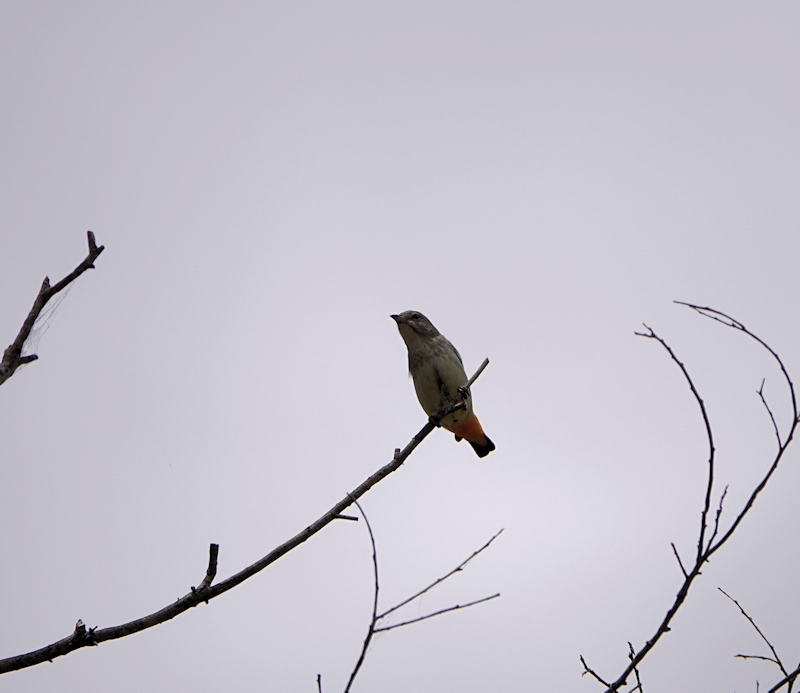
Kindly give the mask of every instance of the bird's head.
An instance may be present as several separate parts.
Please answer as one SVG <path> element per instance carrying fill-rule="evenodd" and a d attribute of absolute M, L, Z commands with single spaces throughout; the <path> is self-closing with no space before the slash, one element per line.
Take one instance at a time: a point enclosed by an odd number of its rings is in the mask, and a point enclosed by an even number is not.
<path fill-rule="evenodd" d="M 407 345 L 410 346 L 424 339 L 434 337 L 440 334 L 438 331 L 425 316 L 417 311 L 406 311 L 399 314 L 390 316 L 397 324 L 400 333 Z"/>

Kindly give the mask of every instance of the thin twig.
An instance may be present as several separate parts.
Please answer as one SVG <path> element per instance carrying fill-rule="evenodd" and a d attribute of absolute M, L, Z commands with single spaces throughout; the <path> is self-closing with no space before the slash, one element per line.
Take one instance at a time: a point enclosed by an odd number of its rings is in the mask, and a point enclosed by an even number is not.
<path fill-rule="evenodd" d="M 378 620 L 382 619 L 397 610 L 426 593 L 454 574 L 463 570 L 470 561 L 491 545 L 491 543 L 504 531 L 501 529 L 484 545 L 473 553 L 465 560 L 455 568 L 412 596 L 406 599 L 378 616 Z"/>
<path fill-rule="evenodd" d="M 407 621 L 383 627 L 374 628 L 375 633 L 388 631 L 397 628 L 422 621 L 434 617 L 438 615 L 456 610 L 465 608 L 500 597 L 500 593 L 496 593 L 496 594 L 471 602 L 461 605 L 457 605 L 439 610 L 433 613 Z"/>
<path fill-rule="evenodd" d="M 33 666 L 67 654 L 84 646 L 124 637 L 167 621 L 202 603 L 217 597 L 240 584 L 265 568 L 307 540 L 333 521 L 348 507 L 383 479 L 400 468 L 412 452 L 436 427 L 429 420 L 402 450 L 396 450 L 391 461 L 376 472 L 319 518 L 293 537 L 251 565 L 223 581 L 210 586 L 201 593 L 197 590 L 192 591 L 158 611 L 133 621 L 120 625 L 92 631 L 91 642 L 85 642 L 83 638 L 77 638 L 74 633 L 61 640 L 34 651 L 0 660 L 0 674 Z"/>
<path fill-rule="evenodd" d="M 584 671 L 581 676 L 588 674 L 595 678 L 599 682 L 605 686 L 610 687 L 611 685 L 603 679 L 592 669 L 587 665 L 582 655 L 580 655 L 580 661 L 584 667 Z M 624 685 L 625 681 L 621 684 Z"/>
<path fill-rule="evenodd" d="M 318 692 L 318 693 L 322 693 L 322 687 L 321 678 L 321 674 L 318 674 L 317 678 Z"/>
<path fill-rule="evenodd" d="M 709 446 L 708 477 L 704 506 L 701 515 L 701 523 L 697 549 L 696 560 L 699 560 L 704 551 L 704 539 L 707 526 L 707 518 L 710 508 L 714 477 L 715 446 L 710 422 L 704 402 L 696 388 L 685 366 L 677 357 L 669 345 L 648 326 L 644 325 L 650 333 L 636 333 L 637 335 L 657 340 L 667 351 L 672 359 L 680 368 L 694 396 L 700 407 L 706 431 Z"/>
<path fill-rule="evenodd" d="M 706 555 L 706 560 L 727 542 L 752 507 L 757 497 L 764 488 L 776 470 L 786 450 L 793 439 L 794 433 L 799 423 L 796 393 L 791 379 L 779 355 L 759 337 L 746 329 L 743 324 L 731 317 L 714 309 L 681 302 L 675 302 L 682 305 L 686 305 L 705 317 L 710 318 L 744 333 L 761 345 L 772 355 L 780 368 L 788 385 L 791 399 L 793 416 L 791 427 L 771 466 L 759 484 L 751 495 L 743 508 L 726 533 L 713 545 L 709 545 Z"/>
<path fill-rule="evenodd" d="M 719 505 L 716 513 L 715 520 L 714 528 L 710 538 L 709 539 L 707 545 L 707 550 L 712 545 L 714 540 L 718 533 L 721 514 L 723 507 L 724 497 L 725 499 L 728 489 L 728 485 L 726 485 L 720 497 Z"/>
<path fill-rule="evenodd" d="M 632 693 L 637 690 L 643 693 L 643 687 L 640 679 L 640 675 L 637 667 L 635 665 L 633 671 L 636 677 L 637 685 L 628 693 Z M 631 642 L 628 642 L 629 648 L 629 659 L 633 662 L 636 654 Z"/>
<path fill-rule="evenodd" d="M 45 277 L 32 307 L 13 343 L 7 347 L 0 362 L 0 385 L 13 376 L 19 366 L 37 360 L 38 356 L 34 354 L 23 356 L 21 354 L 23 347 L 31 332 L 37 319 L 49 300 L 81 275 L 86 270 L 94 268 L 94 262 L 103 250 L 105 246 L 97 246 L 93 232 L 89 230 L 87 233 L 89 252 L 86 258 L 68 275 L 51 287 L 49 277 Z"/>
<path fill-rule="evenodd" d="M 467 384 L 467 388 L 471 387 L 475 381 L 489 364 L 489 359 L 486 357 L 475 373 L 469 380 Z"/>
<path fill-rule="evenodd" d="M 758 394 L 761 400 L 764 405 L 771 420 L 777 440 L 779 450 L 782 445 L 779 430 L 774 416 L 764 396 L 763 391 L 765 380 L 766 379 L 762 379 L 762 383 L 758 391 Z"/>
<path fill-rule="evenodd" d="M 760 629 L 755 622 L 743 608 L 736 599 L 732 597 L 721 588 L 717 589 L 736 605 L 742 614 L 751 624 L 756 631 L 772 652 L 774 659 L 764 657 L 747 655 L 736 655 L 736 657 L 743 658 L 759 658 L 774 662 L 786 677 L 788 674 L 781 661 L 774 647 Z"/>
<path fill-rule="evenodd" d="M 774 658 L 758 655 L 750 655 L 738 654 L 733 656 L 736 658 L 749 659 L 753 659 L 760 660 L 770 662 L 775 664 L 779 664 Z"/>
<path fill-rule="evenodd" d="M 688 578 L 688 575 L 684 567 L 679 554 L 674 543 L 671 542 L 671 545 L 682 572 L 685 578 Z"/>
<path fill-rule="evenodd" d="M 375 626 L 378 618 L 377 613 L 377 609 L 379 594 L 379 587 L 378 568 L 376 546 L 374 536 L 368 519 L 361 505 L 355 499 L 353 500 L 365 521 L 368 530 L 372 548 L 372 554 L 374 573 L 374 594 L 372 616 L 359 658 L 352 672 L 344 693 L 349 693 L 351 687 L 363 663 L 370 643 L 373 636 L 376 631 Z"/>
<path fill-rule="evenodd" d="M 745 328 L 743 324 L 723 313 L 709 307 L 703 307 L 688 303 L 679 301 L 675 301 L 675 303 L 686 306 L 705 316 L 715 320 L 743 332 L 752 338 L 764 347 L 774 358 L 778 364 L 790 389 L 792 404 L 793 417 L 794 421 L 798 421 L 798 408 L 796 395 L 792 381 L 782 361 L 776 352 L 765 342 L 760 338 Z"/>

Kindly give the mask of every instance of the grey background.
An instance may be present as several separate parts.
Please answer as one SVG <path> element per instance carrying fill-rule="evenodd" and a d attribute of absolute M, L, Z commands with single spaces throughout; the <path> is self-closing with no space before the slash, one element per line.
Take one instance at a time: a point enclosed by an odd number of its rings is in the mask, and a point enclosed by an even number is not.
<path fill-rule="evenodd" d="M 0 326 L 4 346 L 13 340 L 45 274 L 58 280 L 84 258 L 86 228 L 108 249 L 42 325 L 39 357 L 3 387 L 0 525 L 3 529 L 0 657 L 22 653 L 69 635 L 77 619 L 105 628 L 156 611 L 201 581 L 211 540 L 221 545 L 219 578 L 227 577 L 299 531 L 390 458 L 426 421 L 406 376 L 405 348 L 388 314 L 421 309 L 459 349 L 471 373 L 487 355 L 492 363 L 475 387 L 476 410 L 498 450 L 483 461 L 438 430 L 401 469 L 363 499 L 377 536 L 385 608 L 446 572 L 505 526 L 496 546 L 408 613 L 412 616 L 500 591 L 501 599 L 376 638 L 355 691 L 595 691 L 601 687 L 582 676 L 578 654 L 609 679 L 624 669 L 627 647 L 650 638 L 680 585 L 670 540 L 689 558 L 696 541 L 708 453 L 698 409 L 677 369 L 657 344 L 633 336 L 644 320 L 669 340 L 697 380 L 716 426 L 720 486 L 730 484 L 723 520 L 730 521 L 768 465 L 776 441 L 756 391 L 761 382 L 783 428 L 790 414 L 775 364 L 746 339 L 671 303 L 683 299 L 729 311 L 768 341 L 800 379 L 797 280 L 800 155 L 800 5 L 794 2 L 492 2 L 191 3 L 3 2 L 0 26 L 0 220 L 2 227 Z M 362 643 L 371 607 L 371 558 L 364 524 L 338 522 L 235 591 L 155 629 L 2 678 L 4 690 L 314 691 L 319 672 L 328 691 L 342 690 Z M 774 667 L 732 658 L 739 652 L 766 654 L 755 633 L 716 586 L 738 598 L 793 667 L 800 657 L 797 579 L 797 455 L 793 451 L 735 539 L 713 560 L 642 672 L 646 691 L 745 691 L 779 680 Z"/>

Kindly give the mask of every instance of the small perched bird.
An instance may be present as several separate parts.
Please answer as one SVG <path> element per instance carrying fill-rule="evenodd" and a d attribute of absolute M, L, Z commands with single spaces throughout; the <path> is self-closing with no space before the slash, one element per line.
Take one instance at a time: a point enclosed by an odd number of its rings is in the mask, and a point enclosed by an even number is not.
<path fill-rule="evenodd" d="M 408 347 L 409 368 L 420 404 L 427 415 L 432 416 L 451 400 L 463 395 L 465 407 L 450 414 L 441 421 L 440 425 L 455 434 L 456 440 L 466 439 L 481 458 L 487 456 L 495 447 L 491 440 L 487 437 L 473 411 L 471 394 L 467 388 L 468 379 L 460 355 L 453 345 L 440 333 L 424 315 L 416 311 L 406 311 L 398 315 L 391 315 L 397 324 L 400 334 Z"/>

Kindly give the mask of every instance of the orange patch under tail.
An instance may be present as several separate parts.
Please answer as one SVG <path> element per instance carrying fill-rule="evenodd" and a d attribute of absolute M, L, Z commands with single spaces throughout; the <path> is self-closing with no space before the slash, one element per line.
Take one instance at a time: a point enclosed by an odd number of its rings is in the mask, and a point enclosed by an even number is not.
<path fill-rule="evenodd" d="M 457 440 L 466 439 L 471 445 L 479 457 L 484 457 L 496 448 L 491 440 L 486 436 L 477 417 L 473 415 L 466 420 L 462 421 L 455 425 L 446 427 L 456 435 Z"/>

